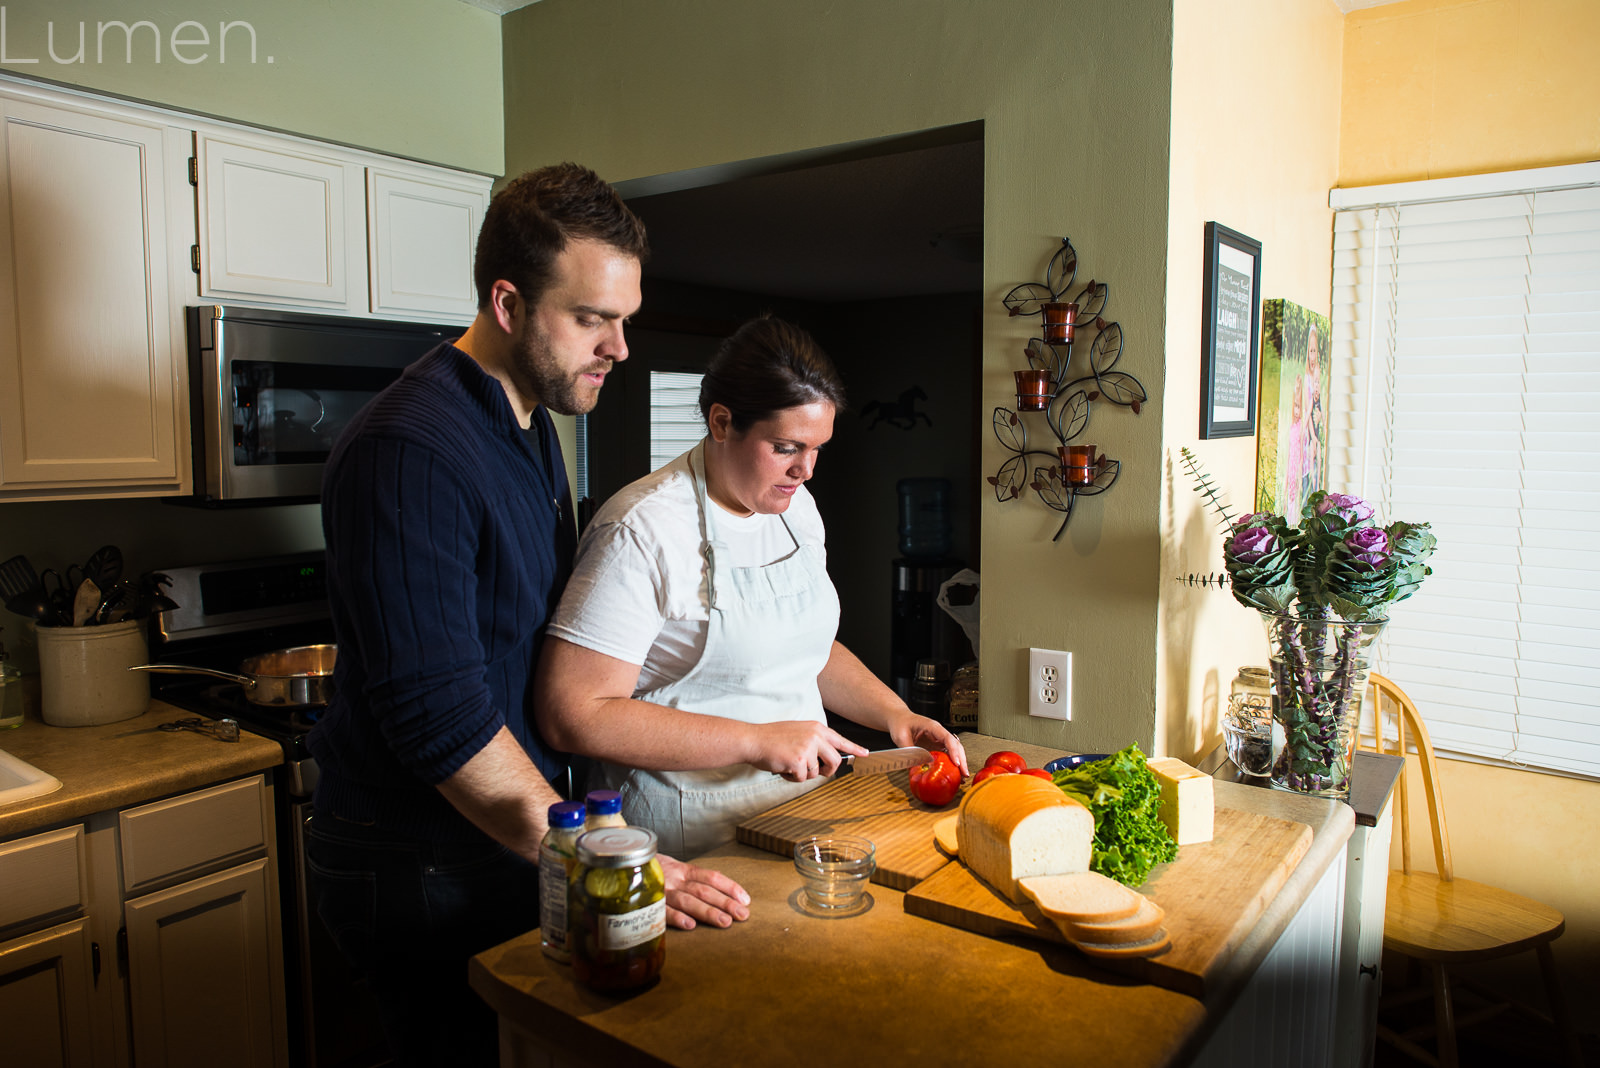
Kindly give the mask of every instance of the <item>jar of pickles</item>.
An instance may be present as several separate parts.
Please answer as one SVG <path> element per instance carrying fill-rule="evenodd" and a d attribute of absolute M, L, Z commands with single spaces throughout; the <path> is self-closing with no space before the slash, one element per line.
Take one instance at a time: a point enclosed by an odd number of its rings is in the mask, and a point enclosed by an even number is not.
<path fill-rule="evenodd" d="M 656 858 L 657 838 L 653 831 L 632 827 L 608 827 L 584 833 L 577 841 L 577 861 L 569 886 L 572 964 L 577 980 L 598 991 L 628 990 L 655 980 L 664 964 L 666 920 L 664 874 Z"/>

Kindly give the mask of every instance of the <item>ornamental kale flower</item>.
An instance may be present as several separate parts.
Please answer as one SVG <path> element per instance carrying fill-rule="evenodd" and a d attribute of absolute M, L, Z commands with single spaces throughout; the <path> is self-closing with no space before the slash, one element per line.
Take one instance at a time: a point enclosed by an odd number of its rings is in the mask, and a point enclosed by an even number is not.
<path fill-rule="evenodd" d="M 1390 558 L 1390 544 L 1388 535 L 1383 529 L 1376 527 L 1362 527 L 1349 532 L 1343 540 L 1345 546 L 1349 551 L 1349 564 L 1359 570 L 1377 571 L 1387 565 Z"/>
<path fill-rule="evenodd" d="M 1365 524 L 1373 518 L 1374 510 L 1370 504 L 1361 498 L 1353 495 L 1317 491 L 1307 502 L 1304 512 L 1321 518 L 1326 529 L 1346 528 Z"/>
<path fill-rule="evenodd" d="M 1235 532 L 1225 545 L 1225 555 L 1243 564 L 1252 564 L 1277 551 L 1280 545 L 1280 539 L 1270 526 L 1236 526 Z"/>
<path fill-rule="evenodd" d="M 1284 612 L 1294 599 L 1293 556 L 1291 550 L 1292 534 L 1282 518 L 1270 513 L 1256 513 L 1236 521 L 1224 545 L 1225 564 L 1235 598 L 1245 605 L 1267 611 Z"/>

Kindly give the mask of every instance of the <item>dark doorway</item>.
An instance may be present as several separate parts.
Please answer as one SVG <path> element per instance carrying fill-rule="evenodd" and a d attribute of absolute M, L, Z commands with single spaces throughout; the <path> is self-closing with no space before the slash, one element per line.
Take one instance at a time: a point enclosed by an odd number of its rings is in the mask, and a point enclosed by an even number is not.
<path fill-rule="evenodd" d="M 839 413 L 834 434 L 809 487 L 827 524 L 829 569 L 843 604 L 839 639 L 881 677 L 890 682 L 895 562 L 901 555 L 898 483 L 907 477 L 948 481 L 949 551 L 929 564 L 924 579 L 977 563 L 979 540 L 976 500 L 980 433 L 989 425 L 979 397 L 983 173 L 982 126 L 974 123 L 896 138 L 620 183 L 618 187 L 649 229 L 653 255 L 644 272 L 644 306 L 628 332 L 631 357 L 613 371 L 598 409 L 588 417 L 580 455 L 587 465 L 589 496 L 597 503 L 651 470 L 652 392 L 660 402 L 664 372 L 699 373 L 722 338 L 751 316 L 769 311 L 809 329 L 834 359 L 849 390 L 850 410 Z M 953 623 L 955 667 L 972 653 Z"/>

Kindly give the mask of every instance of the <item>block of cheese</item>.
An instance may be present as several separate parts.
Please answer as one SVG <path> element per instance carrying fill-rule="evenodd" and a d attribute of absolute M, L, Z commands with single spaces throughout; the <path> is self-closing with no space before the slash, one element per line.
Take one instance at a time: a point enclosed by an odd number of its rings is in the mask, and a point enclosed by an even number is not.
<path fill-rule="evenodd" d="M 1015 903 L 1023 899 L 1017 880 L 1029 876 L 1088 871 L 1094 831 L 1094 817 L 1085 807 L 1047 780 L 1030 775 L 996 775 L 968 791 L 958 812 L 957 833 L 961 859 L 976 874 Z"/>
<path fill-rule="evenodd" d="M 1161 787 L 1160 817 L 1179 846 L 1212 841 L 1214 825 L 1214 795 L 1212 778 L 1178 759 L 1167 757 L 1150 759 L 1147 763 Z"/>

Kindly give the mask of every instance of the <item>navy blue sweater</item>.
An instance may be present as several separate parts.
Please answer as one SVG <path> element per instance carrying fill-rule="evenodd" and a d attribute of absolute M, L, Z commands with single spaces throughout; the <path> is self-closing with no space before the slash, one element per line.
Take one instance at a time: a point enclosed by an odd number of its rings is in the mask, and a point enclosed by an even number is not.
<path fill-rule="evenodd" d="M 542 635 L 570 571 L 575 539 L 570 498 L 555 430 L 542 406 L 533 415 L 544 429 L 544 463 L 515 419 L 504 389 L 464 353 L 446 342 L 412 365 L 353 419 L 331 452 L 323 481 L 322 514 L 327 549 L 329 593 L 339 653 L 335 673 L 337 695 L 308 740 L 321 772 L 315 798 L 317 810 L 410 836 L 463 841 L 482 836 L 435 788 L 484 747 L 501 726 L 508 726 L 544 775 L 553 779 L 566 770 L 566 757 L 545 749 L 534 725 L 530 683 Z"/>

